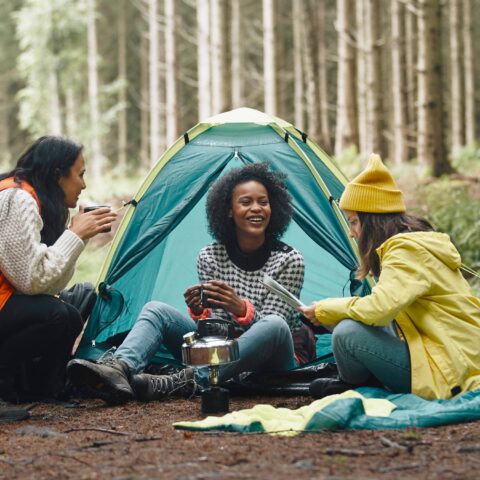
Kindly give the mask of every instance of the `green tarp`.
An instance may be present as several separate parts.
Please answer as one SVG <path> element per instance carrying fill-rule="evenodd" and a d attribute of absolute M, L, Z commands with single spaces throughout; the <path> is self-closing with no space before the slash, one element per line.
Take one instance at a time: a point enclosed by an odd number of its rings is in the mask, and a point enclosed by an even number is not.
<path fill-rule="evenodd" d="M 200 431 L 215 430 L 245 433 L 252 432 L 264 432 L 290 435 L 305 432 L 316 432 L 326 430 L 381 429 L 398 429 L 416 427 L 431 427 L 480 420 L 480 390 L 465 393 L 452 399 L 429 401 L 412 394 L 391 394 L 380 388 L 363 387 L 356 390 L 318 400 L 309 405 L 296 410 L 290 410 L 283 408 L 275 408 L 269 405 L 258 405 L 251 409 L 231 413 L 223 417 L 209 417 L 203 420 L 191 422 L 177 422 L 175 428 Z"/>

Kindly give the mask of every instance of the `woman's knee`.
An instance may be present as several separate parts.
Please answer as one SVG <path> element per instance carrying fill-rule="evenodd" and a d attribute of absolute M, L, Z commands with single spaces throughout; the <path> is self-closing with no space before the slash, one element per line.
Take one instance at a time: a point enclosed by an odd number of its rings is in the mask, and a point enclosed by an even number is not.
<path fill-rule="evenodd" d="M 333 348 L 343 343 L 348 339 L 349 342 L 355 341 L 356 338 L 361 329 L 361 324 L 354 320 L 349 319 L 345 319 L 338 323 L 335 327 L 332 333 L 332 344 Z"/>
<path fill-rule="evenodd" d="M 159 301 L 150 301 L 144 305 L 140 314 L 137 321 L 146 321 L 152 324 L 157 326 L 162 324 L 170 318 L 174 317 L 178 314 L 178 310 L 174 307 L 166 303 Z"/>
<path fill-rule="evenodd" d="M 256 323 L 266 327 L 271 334 L 291 336 L 290 328 L 285 320 L 280 316 L 275 314 L 271 314 L 264 317 Z"/>

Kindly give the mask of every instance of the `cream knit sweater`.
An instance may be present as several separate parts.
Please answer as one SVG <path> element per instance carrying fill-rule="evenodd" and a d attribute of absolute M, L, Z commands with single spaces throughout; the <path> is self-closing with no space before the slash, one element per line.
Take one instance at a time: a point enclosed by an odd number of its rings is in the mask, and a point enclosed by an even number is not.
<path fill-rule="evenodd" d="M 67 229 L 50 248 L 42 243 L 40 234 L 43 224 L 38 207 L 33 197 L 27 192 L 19 188 L 11 188 L 0 192 L 0 270 L 19 293 L 30 295 L 41 294 L 55 295 L 66 286 L 73 274 L 76 261 L 86 244 L 74 233 Z"/>

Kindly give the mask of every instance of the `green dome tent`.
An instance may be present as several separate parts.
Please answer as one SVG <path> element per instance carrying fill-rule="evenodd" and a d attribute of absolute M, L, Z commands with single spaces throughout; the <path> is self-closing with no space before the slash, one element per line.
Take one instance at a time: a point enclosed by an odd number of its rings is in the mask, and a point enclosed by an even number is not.
<path fill-rule="evenodd" d="M 197 281 L 196 258 L 200 248 L 212 241 L 207 229 L 205 214 L 206 194 L 212 183 L 228 169 L 250 163 L 267 161 L 273 170 L 285 172 L 287 187 L 293 198 L 294 215 L 292 223 L 283 240 L 301 251 L 306 262 L 305 281 L 301 297 L 307 305 L 316 299 L 332 296 L 363 295 L 369 291 L 369 284 L 355 281 L 352 274 L 357 267 L 356 247 L 349 237 L 346 222 L 336 203 L 344 188 L 346 179 L 334 162 L 313 142 L 304 134 L 285 121 L 248 108 L 242 108 L 215 116 L 195 126 L 169 148 L 148 175 L 129 206 L 116 234 L 99 278 L 99 296 L 83 336 L 77 355 L 86 358 L 96 358 L 113 342 L 131 329 L 143 305 L 150 300 L 162 300 L 184 311 L 183 291 Z"/>

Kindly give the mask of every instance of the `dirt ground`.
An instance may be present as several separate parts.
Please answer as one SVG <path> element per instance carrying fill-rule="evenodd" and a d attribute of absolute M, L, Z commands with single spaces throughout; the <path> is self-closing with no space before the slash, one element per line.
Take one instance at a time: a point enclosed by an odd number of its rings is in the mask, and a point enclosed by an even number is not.
<path fill-rule="evenodd" d="M 428 429 L 369 431 L 327 432 L 286 437 L 262 434 L 206 433 L 178 431 L 172 428 L 173 421 L 200 419 L 200 399 L 171 400 L 146 404 L 132 402 L 124 406 L 108 407 L 100 400 L 80 400 L 76 406 L 68 405 L 36 404 L 30 406 L 31 418 L 21 422 L 2 424 L 0 428 L 0 478 L 5 479 L 160 479 L 192 480 L 203 479 L 373 479 L 418 478 L 427 479 L 477 479 L 480 466 L 480 422 Z M 308 403 L 312 400 L 306 397 L 252 397 L 231 399 L 231 409 L 249 408 L 259 402 L 295 409 Z"/>

